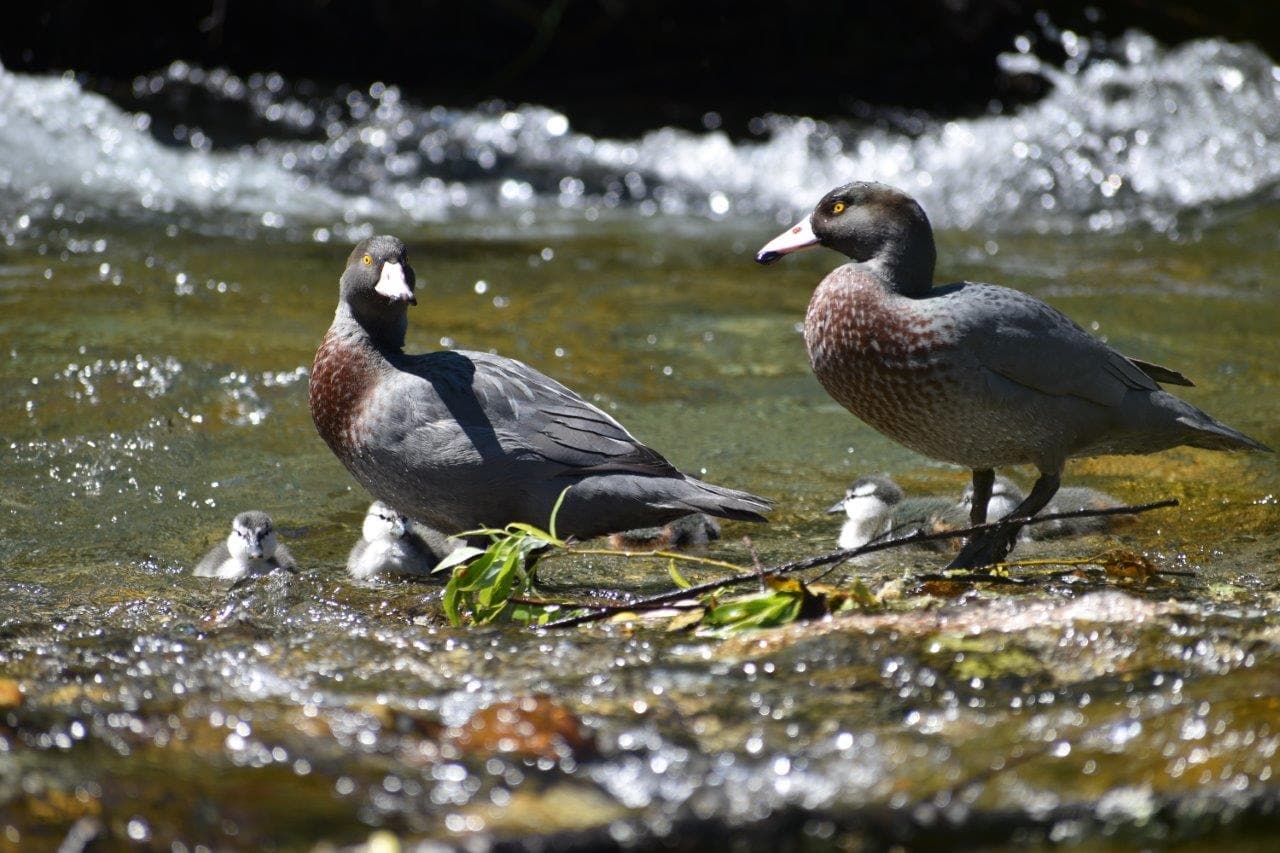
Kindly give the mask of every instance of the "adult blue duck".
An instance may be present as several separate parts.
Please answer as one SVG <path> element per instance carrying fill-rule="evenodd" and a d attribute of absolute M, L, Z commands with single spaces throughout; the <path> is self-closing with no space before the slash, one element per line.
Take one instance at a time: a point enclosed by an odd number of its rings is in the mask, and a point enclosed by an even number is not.
<path fill-rule="evenodd" d="M 556 522 L 558 534 L 583 539 L 616 531 L 661 524 L 698 511 L 729 519 L 761 521 L 771 502 L 753 495 L 709 484 L 683 474 L 657 452 L 640 443 L 612 417 L 556 381 L 518 361 L 482 352 L 442 351 L 412 356 L 404 352 L 408 305 L 415 304 L 416 277 L 401 239 L 378 235 L 356 244 L 342 273 L 336 315 L 317 352 L 309 383 L 310 410 L 317 430 L 344 466 L 375 498 L 445 534 L 521 521 L 546 528 L 558 497 L 568 488 Z"/>
<path fill-rule="evenodd" d="M 973 469 L 972 523 L 984 523 L 996 466 L 1034 464 L 1040 474 L 1029 495 L 1007 518 L 1029 518 L 1044 508 L 1057 491 L 1065 461 L 1073 457 L 1154 452 L 1181 445 L 1220 450 L 1269 450 L 1265 446 L 1161 389 L 1160 384 L 1192 385 L 1180 372 L 1123 355 L 1091 335 L 1053 307 L 1025 293 L 996 285 L 961 282 L 934 287 L 935 247 L 931 226 L 921 206 L 905 193 L 883 184 L 856 182 L 836 188 L 822 198 L 809 216 L 761 248 L 755 260 L 766 265 L 789 253 L 822 244 L 852 259 L 826 276 L 813 294 L 805 319 L 805 339 L 814 373 L 831 396 L 867 424 L 923 455 Z M 952 562 L 953 567 L 975 567 L 997 562 L 1007 554 L 1022 527 L 1014 521 L 970 540 Z"/>

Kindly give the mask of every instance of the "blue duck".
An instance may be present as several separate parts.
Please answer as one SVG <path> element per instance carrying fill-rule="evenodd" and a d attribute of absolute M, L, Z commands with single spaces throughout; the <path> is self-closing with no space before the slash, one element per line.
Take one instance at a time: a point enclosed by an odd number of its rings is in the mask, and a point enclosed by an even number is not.
<path fill-rule="evenodd" d="M 698 511 L 729 519 L 760 521 L 772 504 L 763 498 L 703 482 L 682 473 L 657 452 L 640 443 L 612 417 L 556 381 L 518 361 L 483 352 L 441 351 L 412 356 L 404 352 L 408 305 L 415 304 L 415 275 L 402 240 L 378 235 L 360 242 L 350 255 L 340 281 L 340 295 L 335 317 L 317 352 L 309 382 L 309 408 L 319 433 L 346 468 L 374 497 L 447 535 L 520 521 L 546 528 L 557 499 L 566 492 L 555 525 L 560 536 L 584 539 L 621 530 L 661 524 Z"/>
<path fill-rule="evenodd" d="M 855 182 L 836 188 L 823 197 L 810 215 L 760 249 L 755 260 L 766 265 L 789 253 L 823 244 L 853 260 L 828 274 L 814 292 L 805 319 L 805 338 L 813 370 L 828 394 L 867 424 L 921 454 L 973 469 L 974 500 L 970 520 L 984 523 L 996 466 L 1034 464 L 1040 476 L 1008 523 L 971 539 L 950 564 L 954 567 L 976 567 L 999 562 L 1008 552 L 1021 528 L 1016 519 L 1034 516 L 1053 499 L 1067 458 L 1115 453 L 1150 453 L 1182 445 L 1221 450 L 1269 450 L 1265 446 L 1161 389 L 1159 383 L 1191 385 L 1178 371 L 1120 354 L 1045 303 L 1025 293 L 1000 286 L 966 282 L 933 286 L 936 251 L 931 226 L 919 203 L 901 191 L 883 184 Z"/>
<path fill-rule="evenodd" d="M 609 534 L 610 547 L 620 550 L 680 550 L 705 546 L 721 538 L 721 528 L 714 519 L 701 512 L 682 517 L 660 527 L 641 528 Z"/>
<path fill-rule="evenodd" d="M 948 498 L 937 496 L 907 497 L 899 485 L 886 475 L 873 475 L 858 479 L 847 489 L 843 498 L 827 509 L 828 514 L 846 514 L 837 543 L 840 549 L 858 548 L 873 541 L 902 538 L 918 532 L 930 533 L 961 528 L 964 520 L 956 502 Z M 949 543 L 943 541 L 922 544 L 935 550 L 949 550 Z"/>
<path fill-rule="evenodd" d="M 441 559 L 462 543 L 414 522 L 381 501 L 374 501 L 368 508 L 362 526 L 362 538 L 353 546 L 347 561 L 348 574 L 359 580 L 367 580 L 380 576 L 397 576 L 420 577 L 428 576 Z"/>
<path fill-rule="evenodd" d="M 296 562 L 287 548 L 278 543 L 271 517 L 264 512 L 253 510 L 238 514 L 233 520 L 231 532 L 224 541 L 213 547 L 199 562 L 193 572 L 194 576 L 239 581 L 278 569 L 296 572 Z"/>

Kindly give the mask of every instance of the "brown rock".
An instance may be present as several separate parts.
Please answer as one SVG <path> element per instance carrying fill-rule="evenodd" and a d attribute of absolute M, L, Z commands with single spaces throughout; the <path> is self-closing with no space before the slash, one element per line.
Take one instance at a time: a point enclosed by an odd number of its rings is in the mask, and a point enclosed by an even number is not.
<path fill-rule="evenodd" d="M 6 678 L 0 678 L 0 710 L 4 710 L 15 709 L 21 706 L 23 702 L 23 694 L 17 681 Z"/>
<path fill-rule="evenodd" d="M 496 703 L 478 711 L 464 723 L 446 730 L 446 735 L 463 754 L 495 754 L 528 758 L 557 760 L 571 757 L 579 760 L 595 753 L 595 743 L 592 733 L 573 712 L 546 696 L 526 696 L 512 701 Z"/>

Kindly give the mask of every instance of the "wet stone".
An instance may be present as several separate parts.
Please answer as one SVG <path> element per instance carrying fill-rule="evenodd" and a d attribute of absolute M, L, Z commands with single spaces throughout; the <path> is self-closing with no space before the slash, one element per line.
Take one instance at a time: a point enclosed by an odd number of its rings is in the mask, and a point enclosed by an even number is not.
<path fill-rule="evenodd" d="M 526 696 L 518 699 L 494 704 L 481 709 L 460 725 L 446 731 L 445 736 L 453 741 L 463 756 L 475 760 L 494 755 L 557 761 L 571 758 L 580 761 L 596 753 L 594 735 L 571 710 L 547 696 Z"/>

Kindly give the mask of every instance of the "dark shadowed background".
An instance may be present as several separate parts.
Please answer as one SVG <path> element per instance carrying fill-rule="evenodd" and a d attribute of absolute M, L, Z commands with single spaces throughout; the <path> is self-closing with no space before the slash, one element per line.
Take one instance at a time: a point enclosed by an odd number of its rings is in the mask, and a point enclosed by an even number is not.
<path fill-rule="evenodd" d="M 1137 26 L 1169 46 L 1202 35 L 1254 42 L 1274 57 L 1280 50 L 1280 4 L 1239 0 L 1172 2 L 1120 0 L 1095 6 L 1052 0 L 1034 4 L 1000 0 L 904 0 L 890 3 L 799 0 L 772 3 L 602 0 L 473 0 L 469 2 L 366 0 L 269 0 L 265 2 L 107 3 L 88 0 L 11 5 L 0 33 L 0 60 L 12 71 L 71 69 L 88 74 L 90 84 L 103 89 L 179 59 L 208 67 L 220 65 L 238 73 L 273 70 L 289 78 L 362 86 L 377 79 L 396 84 L 411 95 L 448 105 L 466 105 L 490 96 L 540 103 L 572 112 L 583 130 L 625 132 L 667 124 L 695 126 L 705 111 L 716 109 L 733 133 L 742 119 L 765 110 L 819 116 L 865 112 L 884 105 L 951 115 L 986 111 L 993 99 L 1009 104 L 1035 97 L 1044 85 L 1039 77 L 1003 75 L 994 60 L 1020 33 L 1032 37 L 1037 55 L 1054 62 L 1062 55 L 1056 39 L 1042 39 L 1045 22 L 1084 34 L 1113 36 Z"/>

